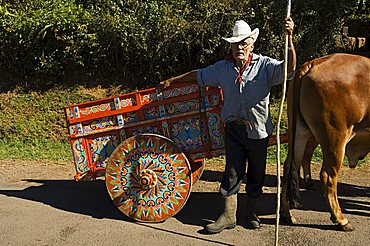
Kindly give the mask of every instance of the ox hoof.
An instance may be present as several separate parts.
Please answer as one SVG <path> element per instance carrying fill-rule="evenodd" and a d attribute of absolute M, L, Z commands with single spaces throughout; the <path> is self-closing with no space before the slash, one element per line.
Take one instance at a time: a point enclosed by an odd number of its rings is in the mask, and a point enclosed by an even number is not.
<path fill-rule="evenodd" d="M 293 225 L 297 223 L 296 219 L 292 216 L 288 215 L 281 215 L 281 217 L 280 217 L 283 224 L 288 225 Z"/>
<path fill-rule="evenodd" d="M 343 226 L 343 225 L 338 224 L 339 229 L 342 231 L 349 232 L 354 231 L 354 227 L 349 223 L 347 223 L 347 224 Z"/>

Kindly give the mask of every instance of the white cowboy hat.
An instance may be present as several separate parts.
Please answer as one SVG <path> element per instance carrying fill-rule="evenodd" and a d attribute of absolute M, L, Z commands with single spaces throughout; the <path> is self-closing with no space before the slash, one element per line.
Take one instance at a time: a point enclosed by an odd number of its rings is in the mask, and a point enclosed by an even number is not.
<path fill-rule="evenodd" d="M 252 42 L 255 42 L 259 34 L 259 29 L 257 28 L 255 28 L 252 32 L 250 27 L 245 21 L 241 20 L 237 20 L 233 28 L 233 36 L 229 38 L 222 37 L 222 39 L 223 39 L 230 43 L 234 43 L 239 42 L 249 37 L 253 38 L 254 41 Z"/>

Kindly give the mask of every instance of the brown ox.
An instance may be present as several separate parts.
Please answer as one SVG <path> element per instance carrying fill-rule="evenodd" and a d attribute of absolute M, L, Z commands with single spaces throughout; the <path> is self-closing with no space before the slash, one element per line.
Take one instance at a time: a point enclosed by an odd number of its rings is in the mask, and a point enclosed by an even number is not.
<path fill-rule="evenodd" d="M 295 205 L 298 197 L 299 185 L 299 166 L 302 162 L 306 147 L 310 139 L 321 145 L 323 156 L 323 162 L 320 174 L 320 178 L 324 185 L 325 196 L 330 207 L 331 220 L 346 231 L 354 230 L 342 213 L 337 199 L 337 178 L 346 150 L 348 155 L 352 158 L 351 165 L 366 153 L 370 151 L 370 96 L 370 59 L 360 56 L 345 54 L 333 54 L 305 63 L 297 73 L 294 79 L 289 85 L 288 98 L 288 115 L 289 145 L 288 156 L 284 165 L 284 171 L 281 215 L 283 220 L 295 224 L 295 219 L 291 216 L 289 205 Z"/>

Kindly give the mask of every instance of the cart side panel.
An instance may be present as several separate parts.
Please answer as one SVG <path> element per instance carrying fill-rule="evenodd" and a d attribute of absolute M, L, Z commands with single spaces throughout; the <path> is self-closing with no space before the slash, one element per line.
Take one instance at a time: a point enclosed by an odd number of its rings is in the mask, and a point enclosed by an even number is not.
<path fill-rule="evenodd" d="M 192 160 L 219 155 L 223 149 L 222 126 L 220 115 L 222 104 L 221 94 L 219 88 L 206 88 L 200 89 L 197 84 L 177 84 L 163 90 L 153 88 L 104 99 L 92 101 L 65 107 L 65 111 L 76 169 L 76 180 L 88 180 L 104 175 L 107 161 L 115 148 L 123 141 L 132 136 L 144 133 L 152 133 L 168 137 Z"/>

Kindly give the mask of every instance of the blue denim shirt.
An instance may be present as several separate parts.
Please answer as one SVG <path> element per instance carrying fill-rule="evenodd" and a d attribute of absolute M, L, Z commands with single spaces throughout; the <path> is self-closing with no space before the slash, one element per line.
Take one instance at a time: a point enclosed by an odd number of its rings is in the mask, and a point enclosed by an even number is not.
<path fill-rule="evenodd" d="M 226 123 L 239 119 L 247 120 L 249 123 L 247 127 L 248 137 L 254 139 L 260 139 L 265 138 L 273 133 L 273 125 L 271 119 L 269 107 L 269 98 L 271 86 L 282 84 L 284 67 L 283 61 L 278 61 L 272 58 L 260 55 L 253 54 L 251 63 L 242 75 L 244 83 L 244 85 L 235 82 L 238 72 L 236 65 L 232 60 L 223 60 L 219 61 L 214 64 L 202 69 L 197 69 L 197 79 L 200 86 L 221 86 L 224 99 L 224 106 L 221 113 L 222 120 Z"/>

